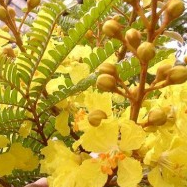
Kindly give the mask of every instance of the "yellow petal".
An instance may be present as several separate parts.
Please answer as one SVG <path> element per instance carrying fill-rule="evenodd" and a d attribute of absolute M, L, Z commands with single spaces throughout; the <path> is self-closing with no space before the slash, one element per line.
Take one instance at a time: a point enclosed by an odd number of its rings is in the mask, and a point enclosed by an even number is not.
<path fill-rule="evenodd" d="M 103 187 L 106 182 L 108 177 L 107 175 L 102 173 L 101 168 L 101 164 L 98 162 L 93 162 L 92 158 L 91 159 L 85 160 L 79 168 L 79 170 L 77 174 L 76 183 L 76 187 Z"/>
<path fill-rule="evenodd" d="M 90 69 L 88 65 L 88 64 L 83 63 L 79 63 L 77 62 L 73 64 L 71 70 L 69 74 L 70 74 L 71 79 L 74 85 L 75 84 L 76 84 L 81 80 L 87 77 L 88 77 L 89 73 L 90 73 Z"/>
<path fill-rule="evenodd" d="M 113 148 L 114 147 L 116 147 L 118 138 L 118 125 L 117 120 L 113 119 L 114 120 L 108 119 L 106 120 L 102 120 L 101 124 L 97 127 L 92 127 L 81 136 L 80 141 L 84 149 L 88 150 L 86 151 L 97 152 L 104 152 L 109 150 Z"/>
<path fill-rule="evenodd" d="M 11 35 L 7 32 L 6 32 L 1 29 L 0 30 L 1 36 L 8 37 L 6 38 L 11 38 Z M 0 39 L 0 47 L 3 46 L 9 42 L 8 40 L 1 38 Z"/>
<path fill-rule="evenodd" d="M 13 169 L 14 169 L 16 160 L 15 159 L 11 154 L 12 153 L 7 153 L 9 152 L 2 154 L 0 156 L 0 177 L 2 177 L 2 176 L 11 174 Z"/>
<path fill-rule="evenodd" d="M 55 125 L 55 129 L 63 136 L 68 136 L 70 133 L 70 127 L 68 126 L 69 112 L 65 111 L 62 111 L 56 118 Z"/>
<path fill-rule="evenodd" d="M 15 167 L 17 169 L 21 169 L 25 171 L 31 171 L 38 167 L 39 161 L 38 162 L 38 157 L 34 155 L 31 149 L 23 147 L 21 143 L 16 143 L 12 144 L 10 149 L 9 152 L 10 153 L 13 155 L 16 160 Z"/>
<path fill-rule="evenodd" d="M 9 139 L 5 136 L 4 135 L 0 135 L 0 149 L 6 147 L 8 143 L 10 143 Z"/>
<path fill-rule="evenodd" d="M 63 86 L 67 85 L 65 83 L 65 78 L 62 76 L 59 77 L 54 79 L 51 79 L 46 86 L 46 89 L 49 94 L 51 94 L 55 91 L 58 91 L 59 90 L 58 86 L 61 85 L 65 85 Z"/>
<path fill-rule="evenodd" d="M 126 157 L 124 160 L 120 161 L 119 162 L 118 167 L 118 171 L 117 173 L 118 177 L 117 182 L 120 186 L 121 187 L 137 187 L 137 185 L 141 180 L 143 176 L 142 171 L 142 167 L 139 161 L 136 160 L 132 158 Z"/>
<path fill-rule="evenodd" d="M 127 120 L 126 121 L 125 119 L 124 124 L 121 128 L 121 138 L 120 145 L 119 145 L 121 150 L 129 152 L 129 151 L 139 149 L 144 142 L 145 140 L 145 133 L 141 126 L 136 125 L 133 121 Z"/>
<path fill-rule="evenodd" d="M 26 121 L 22 124 L 21 125 L 19 131 L 20 137 L 21 135 L 24 139 L 25 138 L 29 135 L 32 128 L 32 122 L 30 121 Z"/>
<path fill-rule="evenodd" d="M 76 182 L 77 171 L 79 166 L 74 162 L 70 160 L 67 160 L 66 163 L 62 162 L 64 163 L 59 162 L 59 165 L 57 167 L 55 172 L 53 172 L 51 177 L 48 177 L 48 180 L 49 186 L 60 187 L 77 187 Z"/>
<path fill-rule="evenodd" d="M 66 147 L 62 141 L 55 141 L 49 140 L 48 142 L 48 146 L 44 147 L 41 151 L 41 155 L 42 153 L 45 157 L 44 159 L 40 161 L 41 165 L 41 171 L 42 173 L 53 174 L 59 166 L 60 163 L 63 166 L 63 165 L 65 166 L 69 160 L 77 165 L 79 164 L 79 161 L 77 155 L 73 154 L 70 150 L 70 149 Z M 59 161 L 60 159 L 60 162 Z"/>
<path fill-rule="evenodd" d="M 156 75 L 157 69 L 158 67 L 165 64 L 169 64 L 174 65 L 175 61 L 176 61 L 175 54 L 172 54 L 168 56 L 168 58 L 161 61 L 156 64 L 152 67 L 148 69 L 148 71 L 151 75 L 152 74 Z"/>
<path fill-rule="evenodd" d="M 112 94 L 110 93 L 99 93 L 96 91 L 86 91 L 85 94 L 85 105 L 86 107 L 89 111 L 90 112 L 97 109 L 100 110 L 104 111 L 107 115 L 111 115 L 112 113 Z"/>
<path fill-rule="evenodd" d="M 153 169 L 152 170 L 148 175 L 148 179 L 150 183 L 153 187 L 162 187 L 160 186 L 165 187 L 174 187 L 174 185 L 167 183 L 163 178 L 160 171 L 158 166 Z"/>

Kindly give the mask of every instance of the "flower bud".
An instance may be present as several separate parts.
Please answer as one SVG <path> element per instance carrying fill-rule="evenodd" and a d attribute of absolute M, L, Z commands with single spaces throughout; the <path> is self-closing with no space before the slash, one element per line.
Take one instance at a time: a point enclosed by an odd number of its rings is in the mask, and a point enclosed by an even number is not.
<path fill-rule="evenodd" d="M 112 64 L 108 63 L 102 63 L 98 68 L 100 74 L 108 74 L 114 76 L 116 79 L 118 77 L 117 72 L 116 66 Z"/>
<path fill-rule="evenodd" d="M 184 2 L 181 0 L 172 0 L 168 1 L 167 7 L 165 11 L 166 15 L 169 20 L 172 20 L 178 18 L 183 13 L 185 9 Z"/>
<path fill-rule="evenodd" d="M 36 7 L 40 4 L 41 0 L 28 0 L 27 3 L 28 10 L 30 11 Z"/>
<path fill-rule="evenodd" d="M 131 93 L 133 98 L 136 99 L 137 99 L 139 86 L 135 86 L 131 88 L 130 89 L 130 93 Z"/>
<path fill-rule="evenodd" d="M 6 9 L 2 6 L 0 6 L 0 19 L 1 21 L 5 21 L 7 18 L 7 13 Z"/>
<path fill-rule="evenodd" d="M 167 116 L 163 110 L 159 108 L 158 108 L 156 109 L 155 109 L 149 112 L 148 117 L 148 121 L 147 126 L 151 126 L 149 125 L 156 126 L 160 126 L 165 124 L 167 120 Z"/>
<path fill-rule="evenodd" d="M 168 73 L 168 72 L 172 67 L 172 65 L 170 64 L 163 64 L 165 65 L 160 65 L 162 66 L 158 67 L 155 80 L 154 82 L 156 82 L 156 83 L 161 81 L 166 80 Z"/>
<path fill-rule="evenodd" d="M 122 40 L 122 34 L 121 32 L 122 28 L 120 24 L 120 22 L 119 24 L 116 20 L 110 19 L 111 20 L 107 20 L 104 24 L 102 28 L 103 33 L 107 36 L 112 38 L 116 38 L 117 39 Z"/>
<path fill-rule="evenodd" d="M 144 42 L 141 44 L 140 45 L 137 50 L 137 54 L 139 58 L 142 62 L 147 63 L 155 56 L 155 48 L 153 44 L 149 42 Z"/>
<path fill-rule="evenodd" d="M 85 35 L 85 38 L 89 40 L 89 39 L 93 38 L 93 31 L 92 30 L 88 30 Z"/>
<path fill-rule="evenodd" d="M 89 123 L 93 126 L 96 127 L 100 125 L 102 119 L 107 119 L 107 117 L 106 113 L 101 110 L 96 110 L 92 111 L 90 114 L 89 112 L 88 119 Z"/>
<path fill-rule="evenodd" d="M 137 30 L 133 28 L 129 29 L 126 33 L 125 38 L 128 42 L 133 48 L 137 49 L 141 42 L 141 33 Z"/>
<path fill-rule="evenodd" d="M 2 53 L 6 55 L 7 55 L 7 57 L 15 58 L 16 57 L 14 51 L 11 47 L 5 47 L 4 49 L 3 47 Z"/>
<path fill-rule="evenodd" d="M 9 6 L 8 7 L 7 9 L 9 14 L 11 18 L 15 18 L 16 14 L 15 10 L 13 10 L 15 9 Z"/>
<path fill-rule="evenodd" d="M 184 83 L 187 79 L 187 68 L 183 66 L 176 66 L 174 67 L 168 71 L 168 74 L 167 79 L 168 83 L 172 85 L 173 84 L 180 84 Z"/>
<path fill-rule="evenodd" d="M 98 76 L 96 83 L 97 88 L 103 91 L 110 92 L 112 92 L 116 90 L 117 86 L 115 77 L 111 75 L 107 74 L 102 74 Z"/>

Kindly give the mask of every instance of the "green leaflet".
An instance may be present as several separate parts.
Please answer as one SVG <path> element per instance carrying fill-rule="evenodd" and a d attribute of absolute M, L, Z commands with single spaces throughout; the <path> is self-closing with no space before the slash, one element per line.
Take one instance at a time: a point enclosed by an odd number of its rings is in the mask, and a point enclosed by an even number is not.
<path fill-rule="evenodd" d="M 118 71 L 120 76 L 124 81 L 130 78 L 139 74 L 140 72 L 140 65 L 138 59 L 134 57 L 132 57 L 130 62 L 128 61 L 124 61 L 121 63 L 117 65 Z M 165 49 L 158 51 L 158 52 L 154 58 L 150 61 L 149 66 L 150 67 L 151 67 L 162 60 L 167 58 L 170 54 L 174 52 L 174 50 L 172 49 Z"/>

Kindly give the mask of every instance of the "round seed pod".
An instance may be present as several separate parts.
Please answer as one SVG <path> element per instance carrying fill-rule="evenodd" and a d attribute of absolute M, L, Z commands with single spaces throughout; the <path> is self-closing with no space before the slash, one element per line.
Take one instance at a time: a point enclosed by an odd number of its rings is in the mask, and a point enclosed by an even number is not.
<path fill-rule="evenodd" d="M 111 20 L 107 20 L 104 24 L 102 28 L 103 33 L 107 36 L 112 38 L 116 38 L 117 39 L 122 40 L 122 34 L 121 32 L 122 28 L 120 24 L 120 22 L 119 24 L 116 20 L 110 19 Z"/>
<path fill-rule="evenodd" d="M 172 20 L 173 20 L 179 17 L 183 13 L 185 9 L 184 2 L 181 0 L 171 0 L 169 1 L 168 1 L 166 10 L 165 11 L 165 12 L 167 19 Z"/>
<path fill-rule="evenodd" d="M 174 67 L 168 71 L 168 74 L 167 79 L 168 83 L 172 85 L 175 84 L 180 84 L 184 83 L 187 79 L 187 68 L 184 66 L 176 66 Z"/>
<path fill-rule="evenodd" d="M 0 6 L 0 20 L 4 22 L 5 20 L 6 22 L 7 17 L 7 13 L 6 9 L 2 6 Z"/>
<path fill-rule="evenodd" d="M 163 110 L 159 108 L 157 109 L 155 109 L 149 112 L 148 117 L 148 126 L 152 125 L 153 126 L 160 126 L 165 124 L 167 120 L 167 116 Z"/>
<path fill-rule="evenodd" d="M 107 74 L 111 75 L 115 77 L 119 77 L 117 75 L 117 70 L 115 65 L 108 63 L 102 63 L 98 68 L 100 74 Z"/>
<path fill-rule="evenodd" d="M 155 55 L 155 48 L 153 44 L 149 42 L 145 42 L 141 43 L 139 47 L 137 49 L 137 53 L 140 60 L 144 63 L 148 63 Z"/>
<path fill-rule="evenodd" d="M 107 74 L 102 74 L 98 76 L 96 83 L 97 88 L 100 90 L 108 92 L 112 92 L 116 90 L 117 86 L 115 77 L 111 75 Z"/>
<path fill-rule="evenodd" d="M 132 28 L 128 30 L 125 35 L 125 38 L 128 42 L 133 48 L 137 49 L 141 42 L 141 33 L 137 30 L 133 28 Z"/>
<path fill-rule="evenodd" d="M 30 11 L 36 7 L 40 4 L 41 0 L 28 0 L 27 3 L 28 10 Z"/>
<path fill-rule="evenodd" d="M 159 67 L 158 67 L 155 80 L 154 82 L 159 82 L 165 80 L 166 80 L 168 73 L 168 72 L 172 67 L 172 65 L 170 64 L 165 64 L 163 65 Z"/>
<path fill-rule="evenodd" d="M 107 119 L 107 117 L 106 113 L 101 110 L 96 110 L 92 111 L 90 114 L 89 112 L 88 119 L 89 123 L 93 126 L 96 127 L 100 125 L 102 119 Z"/>

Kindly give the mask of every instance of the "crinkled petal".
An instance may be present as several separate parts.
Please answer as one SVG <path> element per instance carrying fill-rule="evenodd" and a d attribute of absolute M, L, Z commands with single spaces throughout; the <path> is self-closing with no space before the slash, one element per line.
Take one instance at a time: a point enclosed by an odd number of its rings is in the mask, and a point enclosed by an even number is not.
<path fill-rule="evenodd" d="M 6 147 L 8 143 L 10 143 L 9 139 L 5 136 L 4 135 L 0 135 L 0 149 Z"/>
<path fill-rule="evenodd" d="M 59 166 L 59 163 L 61 166 L 66 165 L 69 160 L 76 163 L 78 165 L 80 160 L 79 160 L 78 156 L 74 154 L 74 153 L 70 151 L 70 149 L 66 147 L 62 141 L 55 141 L 49 140 L 48 142 L 48 146 L 44 147 L 41 151 L 41 152 L 45 157 L 44 159 L 40 161 L 41 165 L 41 171 L 42 173 L 53 174 Z"/>
<path fill-rule="evenodd" d="M 103 187 L 107 180 L 108 176 L 107 174 L 102 173 L 101 169 L 101 165 L 100 163 L 95 161 L 95 162 L 91 159 L 87 159 L 89 160 L 85 160 L 79 168 L 78 174 L 76 180 L 76 187 Z"/>
<path fill-rule="evenodd" d="M 12 154 L 7 152 L 8 153 L 1 154 L 0 157 L 0 177 L 2 177 L 2 176 L 11 174 L 13 169 L 15 168 L 15 162 L 16 162 L 15 158 Z"/>
<path fill-rule="evenodd" d="M 117 173 L 118 177 L 117 182 L 120 186 L 121 187 L 137 187 L 137 185 L 141 180 L 143 176 L 142 171 L 142 167 L 139 161 L 136 160 L 132 158 L 127 157 L 123 160 L 118 162 L 118 171 Z"/>
<path fill-rule="evenodd" d="M 174 187 L 174 185 L 167 183 L 163 178 L 160 171 L 158 166 L 153 169 L 152 170 L 148 175 L 148 179 L 150 183 L 153 187 L 162 187 L 160 186 L 165 187 Z"/>
<path fill-rule="evenodd" d="M 85 94 L 85 105 L 86 107 L 89 111 L 90 112 L 97 109 L 100 110 L 104 111 L 107 115 L 111 115 L 112 113 L 112 94 L 110 93 L 100 93 L 96 91 L 92 92 L 94 91 L 86 91 Z"/>
<path fill-rule="evenodd" d="M 68 126 L 69 112 L 65 111 L 62 111 L 56 118 L 55 125 L 55 129 L 63 136 L 68 136 L 70 133 L 70 127 Z"/>
<path fill-rule="evenodd" d="M 89 131 L 86 132 L 81 136 L 80 141 L 84 149 L 88 150 L 86 151 L 97 152 L 104 152 L 109 150 L 113 147 L 117 145 L 118 135 L 118 125 L 117 120 L 113 119 L 114 120 L 107 119 L 109 120 L 102 120 L 101 124 L 97 127 L 91 127 Z"/>
<path fill-rule="evenodd" d="M 120 145 L 119 145 L 121 150 L 129 152 L 129 151 L 139 149 L 144 142 L 146 136 L 144 131 L 141 126 L 136 125 L 133 121 L 127 120 L 126 120 L 122 126 L 120 132 L 121 130 L 121 138 Z"/>

